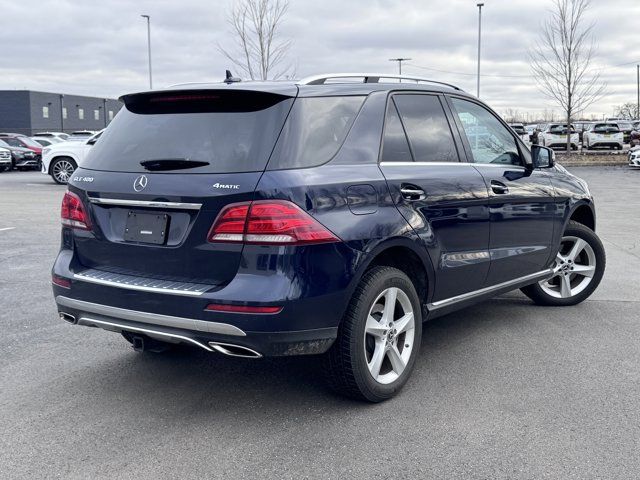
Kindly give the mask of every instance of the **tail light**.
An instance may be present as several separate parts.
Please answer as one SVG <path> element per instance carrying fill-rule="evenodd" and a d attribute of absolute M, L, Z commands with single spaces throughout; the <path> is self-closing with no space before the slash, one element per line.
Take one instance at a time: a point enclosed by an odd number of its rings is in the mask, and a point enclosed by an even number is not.
<path fill-rule="evenodd" d="M 340 241 L 335 235 L 311 216 L 296 205 L 288 201 L 274 200 L 265 200 L 228 205 L 222 210 L 214 222 L 208 236 L 208 242 L 226 242 L 256 244 L 289 245 L 324 243 Z"/>
<path fill-rule="evenodd" d="M 63 225 L 73 228 L 87 230 L 91 230 L 91 223 L 81 200 L 75 193 L 67 191 L 63 197 L 61 211 L 61 221 Z"/>

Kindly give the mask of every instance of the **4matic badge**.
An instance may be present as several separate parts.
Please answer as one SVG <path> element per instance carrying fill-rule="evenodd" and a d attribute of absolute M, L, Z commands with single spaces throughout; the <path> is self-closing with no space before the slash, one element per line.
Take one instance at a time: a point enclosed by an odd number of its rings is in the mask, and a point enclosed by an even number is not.
<path fill-rule="evenodd" d="M 234 184 L 226 184 L 216 183 L 212 185 L 212 188 L 221 189 L 239 189 L 240 187 L 240 185 Z"/>

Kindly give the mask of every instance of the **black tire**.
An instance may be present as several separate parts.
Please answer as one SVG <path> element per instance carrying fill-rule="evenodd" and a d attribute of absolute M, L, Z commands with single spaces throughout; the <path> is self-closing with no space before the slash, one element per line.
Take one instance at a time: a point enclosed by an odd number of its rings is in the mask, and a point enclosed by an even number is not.
<path fill-rule="evenodd" d="M 595 258 L 595 272 L 590 282 L 584 290 L 573 296 L 565 298 L 557 298 L 547 293 L 542 287 L 539 282 L 522 288 L 521 291 L 538 305 L 549 306 L 571 306 L 580 303 L 589 297 L 595 290 L 598 286 L 604 273 L 606 265 L 606 256 L 603 244 L 597 235 L 592 230 L 585 226 L 574 221 L 570 221 L 562 237 L 577 237 L 587 242 L 593 251 Z"/>
<path fill-rule="evenodd" d="M 396 268 L 382 266 L 373 268 L 365 274 L 353 295 L 339 328 L 337 339 L 329 351 L 325 354 L 323 371 L 328 385 L 335 391 L 348 397 L 371 402 L 381 402 L 394 396 L 406 383 L 414 366 L 420 348 L 422 327 L 421 304 L 413 284 L 406 274 Z M 382 292 L 392 287 L 400 289 L 408 298 L 414 313 L 414 329 L 413 346 L 403 371 L 394 382 L 384 384 L 376 381 L 369 370 L 365 350 L 365 325 L 370 310 Z M 402 345 L 407 340 L 402 340 Z"/>
<path fill-rule="evenodd" d="M 52 162 L 49 168 L 50 173 L 52 178 L 57 184 L 66 185 L 68 182 L 68 180 L 77 167 L 76 162 L 72 158 L 68 157 L 56 157 Z M 63 161 L 64 162 L 72 167 L 71 173 L 69 173 L 66 180 L 65 180 L 63 176 L 57 174 L 58 167 L 63 165 Z M 68 172 L 70 170 L 66 169 L 64 170 Z"/>
<path fill-rule="evenodd" d="M 149 337 L 145 335 L 136 333 L 128 332 L 121 332 L 121 334 L 125 339 L 136 351 L 140 351 L 156 353 L 162 353 L 172 349 L 175 345 L 170 343 L 160 341 Z M 141 338 L 144 343 L 144 348 L 143 350 L 136 347 L 136 343 L 133 342 L 135 337 Z"/>

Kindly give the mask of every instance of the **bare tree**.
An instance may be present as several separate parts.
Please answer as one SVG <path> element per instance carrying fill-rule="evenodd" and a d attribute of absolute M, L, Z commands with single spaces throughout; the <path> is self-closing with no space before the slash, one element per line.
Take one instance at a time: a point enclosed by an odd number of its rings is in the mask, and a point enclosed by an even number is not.
<path fill-rule="evenodd" d="M 291 64 L 284 63 L 292 42 L 288 40 L 279 40 L 279 30 L 289 6 L 288 0 L 238 0 L 233 7 L 228 20 L 235 38 L 235 47 L 231 49 L 224 48 L 219 43 L 218 48 L 243 74 L 251 79 L 277 79 L 287 75 L 291 76 L 293 68 Z"/>
<path fill-rule="evenodd" d="M 614 116 L 629 120 L 640 118 L 640 112 L 638 112 L 638 107 L 636 103 L 629 102 L 622 105 L 616 107 L 614 111 L 615 115 Z"/>
<path fill-rule="evenodd" d="M 600 74 L 589 69 L 595 52 L 595 46 L 592 36 L 593 23 L 585 24 L 585 12 L 589 9 L 590 0 L 554 0 L 554 7 L 548 20 L 542 27 L 539 39 L 529 53 L 533 75 L 543 93 L 556 101 L 562 109 L 568 125 L 574 112 L 583 111 L 603 96 L 605 84 L 600 81 Z M 570 151 L 570 135 L 567 135 L 567 151 Z"/>

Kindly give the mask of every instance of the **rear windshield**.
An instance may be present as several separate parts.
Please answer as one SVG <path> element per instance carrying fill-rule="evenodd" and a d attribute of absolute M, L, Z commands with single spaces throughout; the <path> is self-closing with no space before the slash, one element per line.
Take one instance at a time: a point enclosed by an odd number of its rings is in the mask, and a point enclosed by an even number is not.
<path fill-rule="evenodd" d="M 614 124 L 597 124 L 593 127 L 593 131 L 596 133 L 616 133 L 620 132 L 618 125 Z"/>
<path fill-rule="evenodd" d="M 550 133 L 557 134 L 567 134 L 567 126 L 565 125 L 551 125 L 549 129 Z M 571 129 L 571 133 L 575 133 L 575 130 L 572 124 Z"/>
<path fill-rule="evenodd" d="M 223 92 L 210 91 L 205 93 L 164 93 L 144 94 L 125 97 L 126 106 L 116 116 L 104 133 L 100 141 L 93 146 L 83 165 L 87 169 L 126 172 L 142 172 L 147 171 L 141 162 L 161 160 L 185 160 L 199 162 L 199 166 L 181 171 L 181 173 L 223 173 L 263 171 L 293 101 L 290 97 L 268 93 L 258 92 L 227 91 Z"/>

